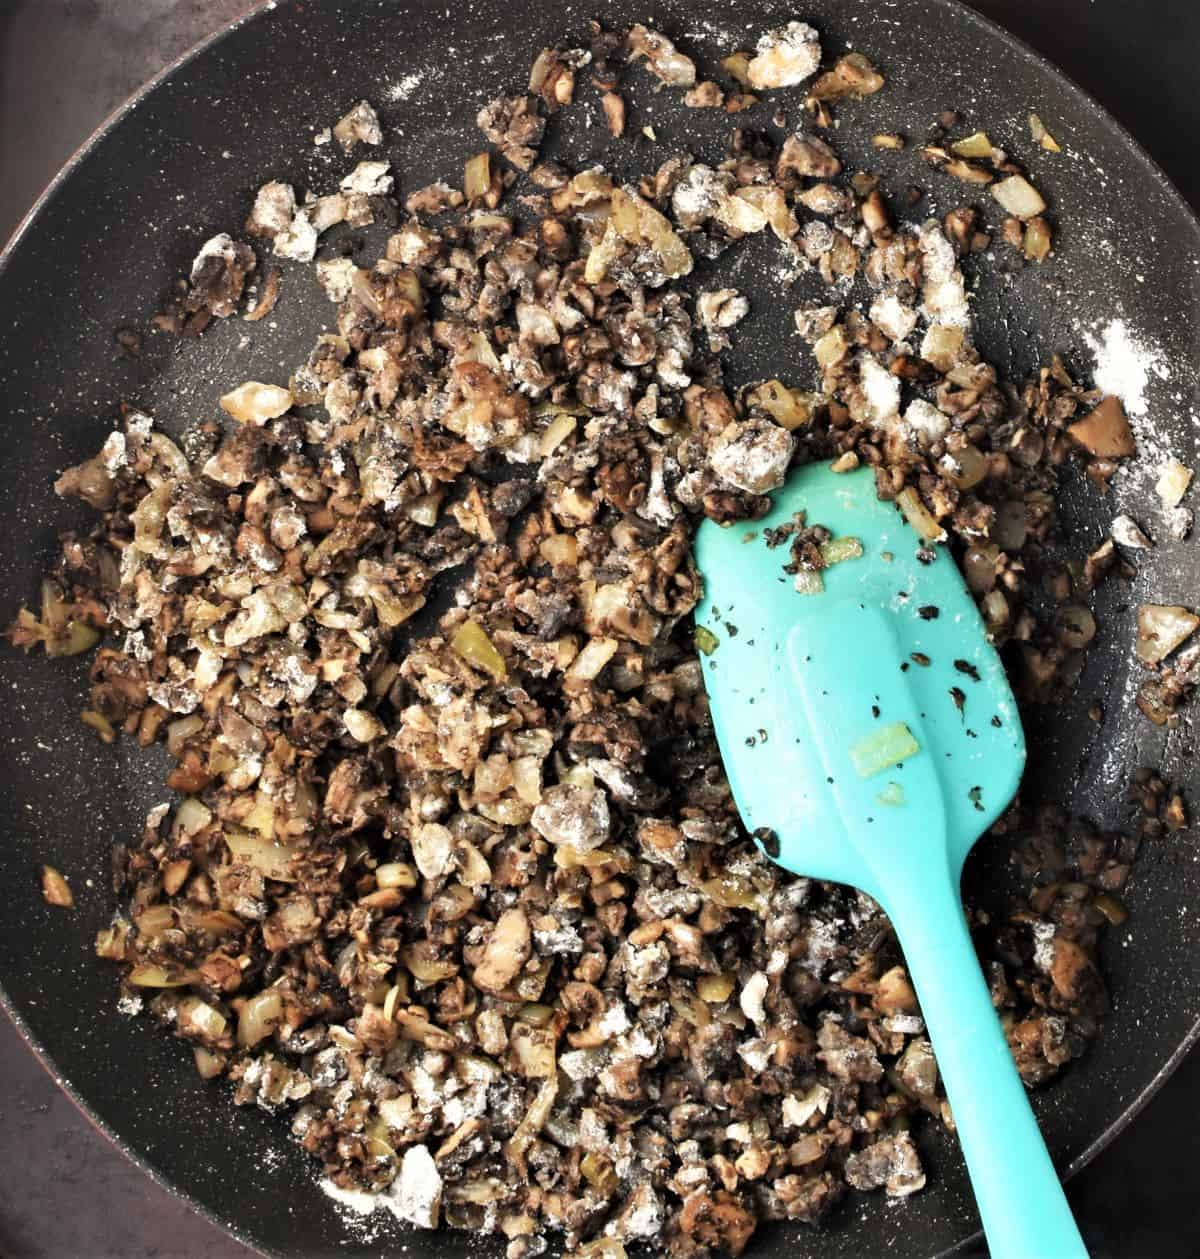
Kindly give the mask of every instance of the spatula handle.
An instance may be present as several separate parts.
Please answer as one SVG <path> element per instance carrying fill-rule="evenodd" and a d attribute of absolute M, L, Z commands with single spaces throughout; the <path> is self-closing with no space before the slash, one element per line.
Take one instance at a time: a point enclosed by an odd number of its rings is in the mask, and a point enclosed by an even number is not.
<path fill-rule="evenodd" d="M 961 904 L 958 873 L 947 865 L 943 871 L 925 865 L 891 879 L 884 891 L 885 906 L 898 933 L 933 1046 L 972 1183 L 992 1259 L 1086 1259 L 1087 1253 L 1014 1063 L 972 943 Z"/>

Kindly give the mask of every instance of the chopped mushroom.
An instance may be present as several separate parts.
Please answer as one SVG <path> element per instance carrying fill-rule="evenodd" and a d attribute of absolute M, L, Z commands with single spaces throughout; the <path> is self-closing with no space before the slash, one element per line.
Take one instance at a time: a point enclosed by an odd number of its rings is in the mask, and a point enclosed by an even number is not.
<path fill-rule="evenodd" d="M 566 784 L 561 784 L 544 790 L 540 803 L 534 809 L 530 820 L 533 827 L 551 843 L 565 845 L 579 852 L 585 852 L 600 846 L 609 838 L 610 818 L 606 794 L 597 788 Z"/>
<path fill-rule="evenodd" d="M 190 272 L 190 287 L 186 302 L 189 310 L 204 310 L 219 318 L 227 318 L 235 313 L 244 287 L 246 277 L 257 265 L 253 251 L 246 245 L 234 242 L 228 234 L 220 233 L 207 241 L 194 259 Z"/>
<path fill-rule="evenodd" d="M 246 232 L 255 236 L 273 238 L 289 229 L 296 214 L 297 204 L 294 190 L 290 184 L 279 181 L 270 181 L 258 190 L 250 215 L 245 224 Z"/>
<path fill-rule="evenodd" d="M 529 170 L 535 161 L 546 123 L 533 96 L 496 97 L 478 113 L 477 124 L 489 141 L 496 145 L 502 155 L 522 170 Z"/>
<path fill-rule="evenodd" d="M 627 43 L 632 59 L 645 58 L 647 67 L 665 86 L 691 88 L 696 84 L 696 67 L 692 60 L 679 52 L 671 41 L 658 32 L 636 23 L 628 32 Z"/>
<path fill-rule="evenodd" d="M 296 212 L 289 225 L 275 235 L 273 239 L 273 252 L 278 256 L 300 261 L 311 261 L 315 256 L 319 234 L 307 207 Z"/>
<path fill-rule="evenodd" d="M 893 1136 L 885 1137 L 847 1159 L 846 1172 L 848 1182 L 856 1188 L 869 1189 L 885 1187 L 888 1197 L 905 1197 L 925 1187 L 926 1179 L 917 1151 L 908 1132 L 902 1132 Z"/>
<path fill-rule="evenodd" d="M 749 301 L 733 288 L 702 292 L 697 300 L 697 307 L 701 322 L 707 332 L 710 346 L 714 352 L 727 347 L 730 343 L 726 331 L 745 318 L 749 311 Z"/>
<path fill-rule="evenodd" d="M 404 1151 L 399 1173 L 389 1193 L 392 1208 L 398 1217 L 424 1229 L 434 1229 L 438 1227 L 443 1191 L 443 1181 L 433 1157 L 425 1145 L 417 1144 Z"/>
<path fill-rule="evenodd" d="M 699 104 L 718 95 L 668 39 L 591 25 L 588 48 L 536 48 L 527 93 L 493 99 L 479 115 L 488 146 L 465 160 L 463 191 L 435 182 L 396 205 L 391 167 L 371 160 L 299 205 L 290 184 L 259 188 L 245 231 L 289 258 L 311 260 L 330 227 L 381 224 L 364 250 L 356 233 L 328 249 L 313 274 L 336 308 L 308 353 L 277 384 L 245 383 L 174 442 L 136 410 L 55 488 L 95 509 L 94 526 L 68 534 L 37 611 L 21 610 L 8 636 L 51 657 L 92 653 L 81 720 L 101 739 L 161 743 L 179 804 L 158 809 L 114 853 L 118 910 L 95 946 L 120 972 L 123 998 L 180 1037 L 203 1079 L 230 1078 L 235 1103 L 289 1112 L 296 1136 L 341 1191 L 371 1193 L 420 1226 L 502 1227 L 516 1256 L 564 1237 L 582 1253 L 622 1259 L 627 1243 L 675 1259 L 742 1249 L 762 1218 L 820 1221 L 851 1185 L 909 1194 L 924 1181 L 907 1126 L 950 1121 L 917 999 L 880 906 L 845 887 L 792 877 L 764 857 L 772 837 L 745 834 L 721 766 L 701 679 L 745 629 L 740 608 L 694 623 L 703 589 L 691 546 L 702 518 L 728 525 L 746 538 L 794 461 L 873 470 L 879 494 L 912 522 L 921 559 L 946 540 L 1025 701 L 1060 703 L 1105 627 L 1092 595 L 1141 535 L 1120 524 L 1088 554 L 1057 513 L 1058 492 L 1102 490 L 1133 441 L 1127 418 L 1054 357 L 1028 380 L 1005 379 L 976 346 L 962 258 L 991 263 L 979 213 L 964 205 L 922 222 L 919 195 L 864 169 L 843 178 L 839 138 L 868 106 L 833 119 L 829 103 L 880 91 L 883 78 L 864 54 L 846 53 L 795 97 L 813 131 L 739 129 L 715 166 L 676 154 L 639 178 L 537 158 L 547 118 L 596 86 L 614 132 L 626 124 L 618 87 L 628 55 Z M 1124 918 L 1120 896 L 1140 834 L 1169 837 L 1189 816 L 1176 789 L 1147 770 L 1133 777 L 1140 819 L 1122 836 L 1021 795 L 1004 820 L 1019 879 L 1000 912 L 973 923 L 1019 1069 L 1031 1085 L 1057 1075 L 1100 1031 L 1105 991 L 1095 960 L 1104 924 Z M 718 352 L 747 309 L 732 270 L 769 231 L 779 277 L 804 278 L 801 364 L 736 381 Z M 1137 705 L 1151 722 L 1170 728 L 1200 684 L 1196 616 L 1184 607 L 1143 605 Z M 158 325 L 192 334 L 244 300 L 252 250 L 215 247 Z M 800 519 L 768 534 L 786 549 L 778 578 L 815 591 L 828 564 L 853 563 L 863 543 Z M 926 157 L 961 180 L 1004 187 L 1017 168 L 982 132 L 955 141 L 946 118 Z M 853 755 L 884 809 L 904 796 L 893 768 L 917 747 L 904 724 L 884 719 Z M 784 52 L 786 36 L 721 63 L 739 87 L 796 73 L 813 40 Z M 1007 214 L 1001 239 L 1036 259 L 1053 247 L 1050 225 L 1028 198 Z M 1176 499 L 1161 527 L 1177 532 L 1191 513 Z"/>
<path fill-rule="evenodd" d="M 365 100 L 361 100 L 348 111 L 332 128 L 332 134 L 343 151 L 348 153 L 358 143 L 377 146 L 383 143 L 383 136 L 378 117 L 371 105 Z"/>
<path fill-rule="evenodd" d="M 720 435 L 712 450 L 711 462 L 714 472 L 730 485 L 749 494 L 764 494 L 782 485 L 794 448 L 794 440 L 786 430 L 769 420 L 751 418 L 743 422 L 730 424 Z"/>
<path fill-rule="evenodd" d="M 1069 426 L 1067 432 L 1081 446 L 1093 455 L 1108 458 L 1124 458 L 1136 454 L 1136 443 L 1122 403 L 1115 395 L 1108 395 L 1087 415 Z"/>
<path fill-rule="evenodd" d="M 524 911 L 518 908 L 506 911 L 497 922 L 484 949 L 482 960 L 474 971 L 474 982 L 478 987 L 487 991 L 499 992 L 507 989 L 529 957 L 531 949 L 531 933 L 529 921 Z"/>
<path fill-rule="evenodd" d="M 776 175 L 782 179 L 790 174 L 825 179 L 838 174 L 841 169 L 841 162 L 827 143 L 815 136 L 795 134 L 787 137 L 776 161 Z"/>
<path fill-rule="evenodd" d="M 810 98 L 817 101 L 832 101 L 848 97 L 860 97 L 874 94 L 883 88 L 885 80 L 869 59 L 856 51 L 841 56 L 831 70 L 818 78 L 812 85 L 809 91 Z M 873 145 L 882 148 L 903 148 L 903 138 L 893 135 L 877 135 L 872 138 Z"/>
<path fill-rule="evenodd" d="M 696 85 L 687 92 L 684 97 L 684 104 L 692 108 L 720 108 L 725 102 L 725 97 L 723 92 L 717 84 L 711 81 L 704 81 Z"/>

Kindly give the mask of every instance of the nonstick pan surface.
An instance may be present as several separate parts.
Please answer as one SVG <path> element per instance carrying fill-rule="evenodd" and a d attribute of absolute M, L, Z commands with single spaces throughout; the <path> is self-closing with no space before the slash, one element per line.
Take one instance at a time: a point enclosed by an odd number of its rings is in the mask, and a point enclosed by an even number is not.
<path fill-rule="evenodd" d="M 140 326 L 206 238 L 243 221 L 255 188 L 270 177 L 326 189 L 349 162 L 310 138 L 363 96 L 377 105 L 403 194 L 439 177 L 457 180 L 461 159 L 481 146 L 473 115 L 496 92 L 517 90 L 538 47 L 585 31 L 593 5 L 477 0 L 461 6 L 314 0 L 269 5 L 197 51 L 124 109 L 60 176 L 0 262 L 0 418 L 0 620 L 33 596 L 61 529 L 86 523 L 86 513 L 55 499 L 49 486 L 61 468 L 94 453 L 124 398 L 152 412 L 169 431 L 216 412 L 215 397 L 246 378 L 283 379 L 333 313 L 308 268 L 287 269 L 274 317 L 254 325 L 231 319 L 192 342 L 148 334 L 140 358 L 115 355 L 114 330 Z M 1154 463 L 1168 452 L 1196 467 L 1200 322 L 1200 231 L 1186 206 L 1131 138 L 1092 101 L 1017 41 L 952 0 L 749 0 L 720 8 L 677 0 L 645 5 L 618 0 L 600 13 L 610 24 L 650 19 L 698 57 L 703 69 L 777 22 L 799 16 L 819 26 L 827 52 L 853 46 L 875 58 L 889 79 L 884 93 L 843 110 L 838 146 L 851 163 L 884 171 L 893 194 L 916 182 L 930 192 L 921 213 L 942 213 L 965 198 L 963 187 L 929 174 L 915 150 L 881 156 L 866 146 L 872 132 L 897 130 L 919 139 L 937 112 L 953 107 L 1028 162 L 1060 221 L 1054 258 L 1002 281 L 992 265 L 977 294 L 978 337 L 988 357 L 1013 378 L 1058 350 L 1082 371 L 1092 366 L 1085 336 L 1118 317 L 1152 350 L 1166 373 L 1149 377 L 1143 467 L 1121 475 L 1107 500 L 1081 486 L 1066 497 L 1066 516 L 1081 545 L 1095 545 L 1118 510 L 1154 525 Z M 0 980 L 7 1006 L 58 1078 L 116 1140 L 146 1168 L 242 1239 L 272 1254 L 309 1255 L 496 1255 L 471 1237 L 416 1235 L 378 1217 L 358 1224 L 315 1189 L 314 1168 L 277 1118 L 241 1108 L 198 1079 L 185 1046 L 115 1012 L 116 974 L 93 957 L 91 941 L 115 908 L 107 873 L 111 843 L 139 834 L 145 811 L 164 797 L 162 763 L 125 743 L 104 747 L 78 722 L 86 664 L 28 658 L 0 647 L 0 689 L 7 715 L 0 740 L 0 877 L 9 897 L 0 919 Z M 1196 1037 L 1200 1006 L 1200 870 L 1187 838 L 1144 852 L 1128 892 L 1131 920 L 1107 942 L 1115 1009 L 1096 1047 L 1035 1102 L 1051 1149 L 1064 1166 L 1077 1166 L 1111 1138 Z M 1143 559 L 1133 587 L 1111 583 L 1101 592 L 1101 633 L 1072 706 L 1027 714 L 1033 791 L 1117 828 L 1130 816 L 1123 790 L 1133 765 L 1156 764 L 1185 787 L 1198 787 L 1190 719 L 1169 733 L 1144 721 L 1133 708 L 1133 611 L 1141 600 L 1196 603 L 1194 544 L 1165 542 Z M 826 1230 L 767 1230 L 753 1248 L 758 1256 L 929 1256 L 960 1244 L 976 1226 L 958 1153 L 928 1132 L 929 1189 L 898 1207 L 879 1198 L 854 1199 Z M 552 135 L 552 147 L 579 166 L 591 157 L 619 171 L 647 170 L 681 147 L 718 158 L 731 123 L 717 111 L 684 111 L 675 100 L 634 91 L 633 135 L 651 121 L 660 140 L 610 143 L 589 90 Z M 731 358 L 734 379 L 805 372 L 790 314 L 808 295 L 802 283 L 782 297 L 767 242 L 745 244 L 734 282 L 753 302 Z M 985 841 L 967 873 L 978 901 L 997 894 L 1008 878 L 1003 845 Z M 36 890 L 42 861 L 69 875 L 78 903 L 71 913 L 45 906 Z M 1042 155 L 1029 142 L 1026 115 L 1040 113 L 1067 151 Z M 1097 698 L 1106 711 L 1099 727 L 1085 713 Z"/>

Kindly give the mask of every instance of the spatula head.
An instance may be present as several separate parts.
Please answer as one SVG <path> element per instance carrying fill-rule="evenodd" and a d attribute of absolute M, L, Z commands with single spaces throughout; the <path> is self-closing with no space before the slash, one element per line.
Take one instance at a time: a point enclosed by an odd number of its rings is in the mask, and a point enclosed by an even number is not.
<path fill-rule="evenodd" d="M 879 897 L 890 864 L 921 861 L 945 851 L 956 873 L 973 842 L 1008 805 L 1019 783 L 1025 757 L 1024 735 L 1005 672 L 957 566 L 945 548 L 922 540 L 894 504 L 879 501 L 870 469 L 838 474 L 824 464 L 799 469 L 776 495 L 772 512 L 762 520 L 723 527 L 705 521 L 697 536 L 696 556 L 705 581 L 705 597 L 696 613 L 697 639 L 717 737 L 738 808 L 749 831 L 770 831 L 763 848 L 788 870 L 855 885 Z M 784 566 L 792 561 L 790 536 L 770 546 L 770 530 L 793 523 L 798 513 L 839 539 L 858 539 L 863 553 L 825 568 L 821 593 L 800 593 Z"/>

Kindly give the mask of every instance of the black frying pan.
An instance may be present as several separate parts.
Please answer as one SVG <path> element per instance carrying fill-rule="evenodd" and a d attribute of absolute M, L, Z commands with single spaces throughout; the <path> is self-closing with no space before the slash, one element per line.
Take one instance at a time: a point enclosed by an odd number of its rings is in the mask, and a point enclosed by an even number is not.
<path fill-rule="evenodd" d="M 585 27 L 591 5 L 479 0 L 465 11 L 366 0 L 273 4 L 202 48 L 117 117 L 64 172 L 0 263 L 0 406 L 9 434 L 0 463 L 0 616 L 32 596 L 61 529 L 85 520 L 49 493 L 57 470 L 94 452 L 123 397 L 137 402 L 170 428 L 215 411 L 215 396 L 245 378 L 281 379 L 332 312 L 308 271 L 287 272 L 276 319 L 214 327 L 198 342 L 148 336 L 140 358 L 115 356 L 113 330 L 145 319 L 206 237 L 241 222 L 254 187 L 271 177 L 326 188 L 344 163 L 309 138 L 363 95 L 378 105 L 404 191 L 458 172 L 463 155 L 480 147 L 472 117 L 491 94 L 517 88 L 536 48 Z M 162 766 L 125 744 L 105 749 L 78 723 L 85 665 L 24 658 L 0 649 L 0 691 L 9 701 L 0 748 L 0 877 L 10 896 L 0 920 L 0 981 L 9 1010 L 70 1091 L 131 1155 L 242 1239 L 271 1253 L 366 1256 L 405 1243 L 411 1256 L 485 1254 L 472 1239 L 415 1237 L 375 1218 L 366 1234 L 314 1189 L 313 1167 L 274 1118 L 233 1107 L 196 1076 L 184 1046 L 114 1012 L 116 976 L 92 958 L 91 940 L 113 910 L 106 873 L 111 842 L 138 833 L 145 810 L 162 798 Z M 920 181 L 932 194 L 931 213 L 956 203 L 963 191 L 927 174 L 913 150 L 882 159 L 864 146 L 871 131 L 899 130 L 919 138 L 936 112 L 955 106 L 1030 163 L 1061 222 L 1055 259 L 979 292 L 979 336 L 990 358 L 1013 377 L 1056 350 L 1088 367 L 1081 331 L 1118 314 L 1157 346 L 1172 375 L 1149 385 L 1159 444 L 1193 466 L 1200 457 L 1192 415 L 1200 403 L 1191 365 L 1200 360 L 1200 232 L 1185 205 L 1135 143 L 1090 100 L 1010 36 L 949 0 L 747 0 L 721 11 L 679 0 L 647 5 L 620 0 L 602 7 L 609 22 L 652 18 L 706 64 L 778 20 L 802 15 L 821 27 L 826 50 L 852 45 L 875 57 L 888 75 L 887 91 L 847 117 L 838 146 L 853 161 L 890 170 L 890 188 Z M 1036 1102 L 1049 1144 L 1065 1166 L 1077 1167 L 1103 1146 L 1200 1034 L 1199 871 L 1179 842 L 1143 855 L 1129 891 L 1132 921 L 1106 951 L 1116 1006 L 1100 1043 Z M 1134 590 L 1104 589 L 1101 643 L 1092 650 L 1077 703 L 1028 720 L 1034 789 L 1116 827 L 1127 818 L 1121 771 L 1150 762 L 1195 789 L 1189 721 L 1168 734 L 1135 716 L 1129 696 L 1132 606 L 1143 597 L 1195 603 L 1195 566 L 1188 544 L 1167 544 L 1145 559 Z M 924 1256 L 954 1247 L 975 1229 L 962 1163 L 940 1135 L 926 1133 L 931 1186 L 899 1209 L 876 1198 L 854 1200 L 827 1230 L 769 1232 L 755 1245 L 760 1256 Z M 642 170 L 684 145 L 711 158 L 721 153 L 728 120 L 636 93 L 633 133 L 652 120 L 660 141 L 611 146 L 602 128 L 583 125 L 595 102 L 567 113 L 553 143 L 576 163 L 592 156 L 619 170 Z M 736 279 L 755 305 L 733 357 L 734 378 L 797 372 L 788 301 L 779 300 L 766 241 L 750 243 Z M 1097 542 L 1114 508 L 1083 489 L 1067 498 L 1066 516 L 1083 543 Z M 993 898 L 1008 879 L 1003 849 L 982 844 L 967 875 L 978 900 Z M 36 870 L 46 860 L 68 874 L 78 897 L 74 912 L 48 908 L 36 893 Z M 1069 149 L 1055 158 L 1033 152 L 1024 124 L 1032 107 Z M 1108 713 L 1099 730 L 1084 713 L 1097 695 Z M 1126 504 L 1139 513 L 1136 477 Z"/>

